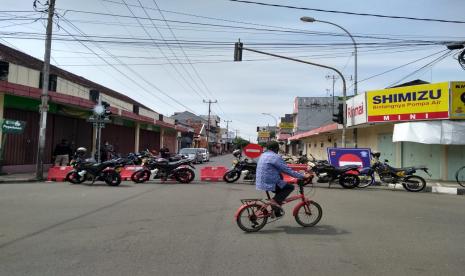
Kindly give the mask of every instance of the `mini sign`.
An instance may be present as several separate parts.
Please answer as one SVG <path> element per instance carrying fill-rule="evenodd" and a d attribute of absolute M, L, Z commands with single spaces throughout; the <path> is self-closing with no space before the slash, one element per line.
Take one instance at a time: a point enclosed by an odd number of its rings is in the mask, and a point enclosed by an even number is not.
<path fill-rule="evenodd" d="M 20 134 L 24 131 L 26 123 L 27 122 L 17 120 L 13 120 L 5 119 L 2 122 L 2 132 L 6 134 Z"/>

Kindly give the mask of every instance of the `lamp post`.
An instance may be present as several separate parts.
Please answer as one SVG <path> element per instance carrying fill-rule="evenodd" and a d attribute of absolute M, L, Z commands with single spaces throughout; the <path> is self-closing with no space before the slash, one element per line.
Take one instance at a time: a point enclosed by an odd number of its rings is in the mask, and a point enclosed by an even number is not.
<path fill-rule="evenodd" d="M 354 95 L 356 95 L 358 91 L 358 80 L 357 75 L 358 67 L 357 62 L 358 64 L 358 49 L 357 44 L 354 38 L 353 37 L 346 29 L 339 25 L 328 21 L 318 20 L 312 17 L 309 17 L 305 16 L 300 18 L 301 21 L 311 23 L 315 22 L 319 22 L 329 24 L 337 27 L 345 32 L 351 39 L 353 43 L 354 47 Z"/>
<path fill-rule="evenodd" d="M 357 44 L 353 36 L 346 29 L 339 25 L 328 21 L 318 20 L 312 17 L 305 16 L 300 18 L 301 21 L 310 23 L 317 22 L 325 23 L 336 27 L 342 30 L 349 36 L 353 43 L 354 49 L 354 95 L 357 95 L 358 91 L 358 73 L 357 75 L 358 67 L 358 51 Z M 347 110 L 345 100 L 346 100 L 344 95 L 343 104 L 344 115 L 343 132 L 345 132 L 346 124 Z M 357 147 L 358 133 L 356 127 L 354 130 L 354 141 L 355 147 Z M 333 92 L 333 96 L 334 98 L 334 94 Z"/>
<path fill-rule="evenodd" d="M 266 115 L 272 117 L 274 119 L 275 123 L 275 136 L 278 134 L 276 134 L 278 127 L 278 121 L 276 117 L 270 113 L 262 113 L 262 115 Z M 271 141 L 271 136 L 270 139 Z"/>

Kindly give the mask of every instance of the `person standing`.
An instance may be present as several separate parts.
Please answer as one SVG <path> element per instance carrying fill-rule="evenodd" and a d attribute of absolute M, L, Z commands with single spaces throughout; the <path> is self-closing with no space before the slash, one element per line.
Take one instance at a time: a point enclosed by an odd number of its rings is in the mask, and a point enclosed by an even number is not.
<path fill-rule="evenodd" d="M 53 154 L 55 158 L 54 163 L 55 166 L 67 166 L 69 162 L 69 158 L 72 154 L 71 148 L 68 143 L 66 139 L 61 139 L 61 143 L 57 144 L 54 150 Z"/>

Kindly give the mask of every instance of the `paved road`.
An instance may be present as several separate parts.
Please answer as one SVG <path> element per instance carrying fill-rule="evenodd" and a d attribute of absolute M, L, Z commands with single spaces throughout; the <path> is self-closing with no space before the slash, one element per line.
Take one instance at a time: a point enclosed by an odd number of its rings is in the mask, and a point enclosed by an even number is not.
<path fill-rule="evenodd" d="M 233 215 L 240 198 L 263 196 L 250 185 L 213 183 L 177 184 L 152 184 L 136 185 L 128 182 L 119 187 L 72 185 L 61 183 L 25 184 L 0 184 L 0 275 L 283 275 L 336 275 L 462 275 L 465 268 L 465 222 L 464 197 L 458 196 L 373 189 L 351 190 L 316 188 L 314 198 L 323 206 L 324 216 L 319 225 L 313 228 L 303 228 L 297 225 L 288 212 L 283 219 L 267 226 L 259 233 L 245 234 L 234 224 Z M 229 163 L 231 156 L 217 158 L 213 163 Z"/>

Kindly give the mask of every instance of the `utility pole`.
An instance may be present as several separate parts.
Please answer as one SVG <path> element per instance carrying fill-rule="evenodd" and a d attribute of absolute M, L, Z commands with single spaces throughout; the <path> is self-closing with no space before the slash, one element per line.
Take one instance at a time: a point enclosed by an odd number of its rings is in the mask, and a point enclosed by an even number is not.
<path fill-rule="evenodd" d="M 213 101 L 211 100 L 205 101 L 207 100 L 203 100 L 204 103 L 208 103 L 209 108 L 208 109 L 208 114 L 207 131 L 207 150 L 210 150 L 209 144 L 210 128 L 210 122 L 211 108 L 211 104 L 213 103 L 217 103 L 217 100 Z"/>
<path fill-rule="evenodd" d="M 326 75 L 325 78 L 327 79 L 331 79 L 332 81 L 332 111 L 334 115 L 335 98 L 334 89 L 336 80 L 338 79 L 338 76 L 334 75 Z"/>
<path fill-rule="evenodd" d="M 39 108 L 40 116 L 39 127 L 38 148 L 36 162 L 36 178 L 39 180 L 43 180 L 44 147 L 45 149 L 46 131 L 47 118 L 48 106 L 48 92 L 49 84 L 50 64 L 51 48 L 52 36 L 53 20 L 55 5 L 55 0 L 50 0 L 48 10 L 48 17 L 46 31 L 45 52 L 44 56 L 42 90 L 41 100 L 41 104 Z"/>
<path fill-rule="evenodd" d="M 226 151 L 229 151 L 229 144 L 228 146 L 229 140 L 229 123 L 233 121 L 231 120 L 224 120 L 225 123 L 226 121 L 227 126 L 227 130 L 226 134 L 227 138 L 226 143 Z"/>

